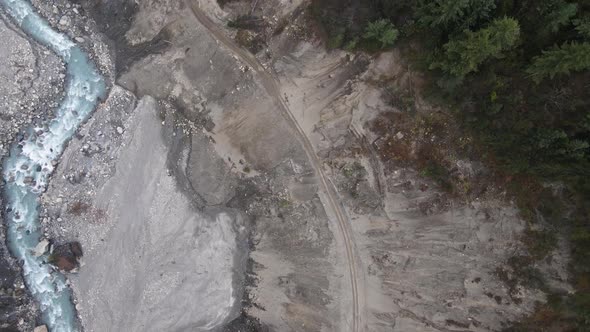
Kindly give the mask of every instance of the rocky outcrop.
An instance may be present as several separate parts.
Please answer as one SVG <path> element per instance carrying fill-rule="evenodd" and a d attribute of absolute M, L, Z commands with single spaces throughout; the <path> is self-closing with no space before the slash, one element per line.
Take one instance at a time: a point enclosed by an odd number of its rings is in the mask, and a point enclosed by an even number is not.
<path fill-rule="evenodd" d="M 49 258 L 50 263 L 51 263 L 60 269 L 60 270 L 70 272 L 75 269 L 79 267 L 79 258 L 82 257 L 83 253 L 81 245 L 78 241 L 63 244 L 56 246 Z"/>

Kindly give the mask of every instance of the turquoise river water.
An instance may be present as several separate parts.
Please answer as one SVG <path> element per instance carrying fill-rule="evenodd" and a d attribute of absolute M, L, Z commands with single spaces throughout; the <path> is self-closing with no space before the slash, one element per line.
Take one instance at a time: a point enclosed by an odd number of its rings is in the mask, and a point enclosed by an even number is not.
<path fill-rule="evenodd" d="M 71 300 L 72 295 L 64 276 L 47 263 L 48 254 L 36 257 L 33 252 L 41 237 L 41 229 L 39 221 L 39 200 L 41 193 L 45 191 L 50 175 L 68 140 L 72 137 L 79 126 L 87 119 L 106 92 L 106 87 L 103 79 L 96 67 L 85 52 L 66 36 L 52 29 L 44 19 L 37 14 L 29 2 L 25 0 L 0 0 L 0 4 L 17 25 L 30 37 L 55 52 L 66 64 L 67 72 L 65 95 L 52 120 L 40 127 L 28 128 L 26 137 L 23 141 L 14 143 L 3 165 L 4 195 L 6 210 L 5 217 L 8 247 L 14 257 L 21 261 L 26 284 L 31 293 L 40 306 L 43 321 L 51 331 L 76 331 L 80 329 L 77 322 L 75 310 Z"/>

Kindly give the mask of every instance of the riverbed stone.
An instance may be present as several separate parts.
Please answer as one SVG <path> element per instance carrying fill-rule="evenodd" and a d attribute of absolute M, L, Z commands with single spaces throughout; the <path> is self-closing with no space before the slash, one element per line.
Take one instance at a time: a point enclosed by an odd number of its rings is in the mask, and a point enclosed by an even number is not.
<path fill-rule="evenodd" d="M 34 332 L 48 332 L 48 329 L 46 325 L 41 325 L 36 327 L 35 327 L 33 331 Z"/>
<path fill-rule="evenodd" d="M 47 250 L 49 246 L 49 241 L 45 239 L 42 239 L 37 245 L 34 250 L 34 254 L 37 258 L 38 257 L 44 254 Z"/>
<path fill-rule="evenodd" d="M 71 23 L 71 19 L 67 16 L 65 15 L 61 17 L 59 21 L 59 25 L 65 26 L 66 27 L 70 25 Z"/>

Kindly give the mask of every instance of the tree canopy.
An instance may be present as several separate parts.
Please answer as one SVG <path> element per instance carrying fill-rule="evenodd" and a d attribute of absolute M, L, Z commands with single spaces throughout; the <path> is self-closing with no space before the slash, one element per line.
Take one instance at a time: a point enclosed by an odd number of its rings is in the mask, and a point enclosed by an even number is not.
<path fill-rule="evenodd" d="M 527 215 L 535 215 L 544 211 L 545 207 L 568 197 L 567 207 L 574 212 L 554 218 L 558 229 L 567 233 L 572 243 L 572 278 L 581 278 L 590 285 L 590 155 L 590 0 L 312 0 L 314 11 L 334 44 L 355 46 L 348 49 L 375 52 L 400 45 L 410 49 L 415 66 L 426 71 L 430 87 L 429 92 L 451 109 L 462 130 L 471 135 L 488 162 L 497 172 L 514 179 L 531 179 L 531 183 L 558 183 L 566 192 L 562 197 L 535 201 L 527 196 L 517 201 L 522 210 L 535 210 Z M 556 330 L 590 331 L 590 288 L 579 289 L 571 296 L 557 296 L 556 320 L 567 325 L 558 325 Z M 537 331 L 540 325 L 532 324 L 517 331 Z M 515 186 L 512 191 L 524 190 Z"/>
<path fill-rule="evenodd" d="M 534 81 L 538 83 L 545 78 L 553 78 L 557 75 L 567 75 L 572 72 L 586 70 L 590 69 L 590 43 L 586 42 L 582 43 L 573 42 L 569 42 L 559 46 L 555 46 L 547 51 L 543 51 L 541 55 L 534 57 L 532 64 L 528 67 L 527 71 L 532 77 Z"/>
<path fill-rule="evenodd" d="M 416 15 L 418 23 L 424 26 L 432 28 L 447 28 L 454 26 L 465 29 L 472 27 L 480 20 L 489 17 L 490 13 L 496 6 L 494 0 L 420 0 L 417 5 L 416 11 Z"/>
<path fill-rule="evenodd" d="M 366 28 L 363 38 L 371 41 L 375 41 L 379 43 L 381 48 L 391 47 L 399 36 L 399 32 L 393 25 L 390 21 L 385 19 L 381 19 L 374 22 L 369 23 Z"/>
<path fill-rule="evenodd" d="M 495 20 L 487 27 L 474 32 L 469 30 L 465 30 L 463 36 L 450 41 L 443 46 L 443 51 L 440 55 L 441 59 L 435 59 L 430 66 L 431 69 L 439 68 L 449 74 L 458 78 L 462 78 L 469 73 L 477 71 L 479 65 L 490 58 L 500 58 L 503 51 L 509 49 L 515 45 L 521 32 L 517 21 L 511 18 L 502 18 Z"/>

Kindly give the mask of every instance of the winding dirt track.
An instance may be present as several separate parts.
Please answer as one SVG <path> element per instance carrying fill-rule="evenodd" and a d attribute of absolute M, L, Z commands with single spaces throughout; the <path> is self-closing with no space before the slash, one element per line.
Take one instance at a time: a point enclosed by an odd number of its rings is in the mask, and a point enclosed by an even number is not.
<path fill-rule="evenodd" d="M 202 11 L 194 0 L 185 0 L 197 20 L 206 27 L 216 40 L 220 42 L 254 70 L 257 74 L 263 86 L 269 95 L 274 99 L 282 114 L 296 131 L 307 155 L 320 180 L 322 188 L 328 199 L 329 207 L 336 216 L 338 227 L 341 233 L 345 247 L 349 269 L 351 284 L 353 306 L 352 311 L 352 322 L 351 331 L 356 332 L 362 328 L 364 310 L 360 309 L 360 299 L 365 299 L 362 278 L 359 283 L 359 275 L 357 271 L 357 262 L 354 242 L 351 235 L 352 231 L 348 220 L 342 206 L 337 198 L 337 194 L 333 185 L 325 175 L 320 161 L 309 139 L 288 107 L 281 95 L 276 78 L 263 67 L 253 54 L 239 46 L 230 38 Z M 362 284 L 359 290 L 358 283 Z"/>

